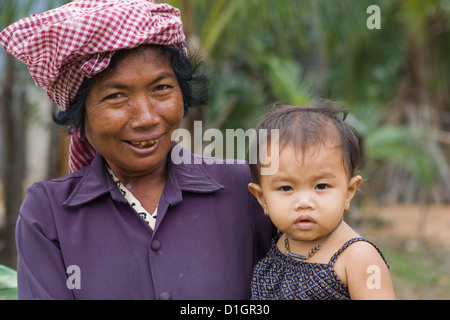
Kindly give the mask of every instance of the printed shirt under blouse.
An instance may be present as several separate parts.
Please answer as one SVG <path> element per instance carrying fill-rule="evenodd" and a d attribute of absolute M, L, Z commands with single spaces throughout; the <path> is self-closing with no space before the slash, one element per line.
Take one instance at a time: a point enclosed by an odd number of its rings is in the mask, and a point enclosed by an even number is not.
<path fill-rule="evenodd" d="M 130 205 L 147 223 L 151 229 L 154 229 L 156 221 L 157 216 L 157 212 L 158 206 L 151 215 L 141 204 L 138 199 L 134 197 L 134 196 L 123 184 L 114 174 L 111 169 L 107 167 L 109 173 L 121 193 Z"/>

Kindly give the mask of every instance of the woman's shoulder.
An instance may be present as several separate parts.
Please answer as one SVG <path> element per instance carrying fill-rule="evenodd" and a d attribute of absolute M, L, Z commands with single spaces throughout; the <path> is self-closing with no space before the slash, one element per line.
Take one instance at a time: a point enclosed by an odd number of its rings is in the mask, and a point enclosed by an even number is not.
<path fill-rule="evenodd" d="M 23 205 L 43 205 L 46 203 L 64 203 L 74 191 L 80 189 L 80 185 L 89 169 L 89 167 L 86 167 L 75 172 L 67 174 L 63 176 L 55 178 L 37 181 L 27 187 Z"/>
<path fill-rule="evenodd" d="M 84 177 L 87 168 L 83 168 L 83 169 L 76 171 L 72 173 L 69 173 L 59 177 L 47 179 L 36 181 L 29 185 L 28 190 L 31 189 L 36 189 L 59 188 L 62 186 L 60 185 L 68 184 L 77 183 L 80 179 Z"/>
<path fill-rule="evenodd" d="M 248 183 L 251 182 L 251 175 L 249 167 L 246 161 L 242 160 L 234 159 L 219 159 L 218 161 L 212 162 L 203 162 L 205 169 L 215 178 L 219 181 L 242 182 L 247 186 Z"/>
<path fill-rule="evenodd" d="M 202 155 L 192 154 L 189 165 L 200 165 L 204 167 L 206 171 L 210 174 L 215 178 L 223 179 L 242 180 L 247 181 L 250 177 L 250 170 L 247 161 L 239 159 L 225 158 L 218 158 Z"/>

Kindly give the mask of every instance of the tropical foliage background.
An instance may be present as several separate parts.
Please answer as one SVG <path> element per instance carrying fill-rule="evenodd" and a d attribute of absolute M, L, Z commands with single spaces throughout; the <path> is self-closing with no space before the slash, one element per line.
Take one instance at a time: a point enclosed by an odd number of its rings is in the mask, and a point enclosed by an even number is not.
<path fill-rule="evenodd" d="M 181 9 L 185 30 L 191 50 L 200 54 L 205 62 L 204 69 L 210 76 L 210 103 L 189 113 L 184 122 L 185 128 L 192 128 L 193 120 L 203 120 L 203 129 L 251 128 L 272 103 L 295 104 L 308 104 L 319 98 L 334 99 L 352 112 L 349 121 L 361 135 L 363 151 L 363 164 L 361 172 L 365 179 L 361 202 L 391 203 L 450 204 L 450 40 L 450 0 L 217 0 L 168 0 L 169 3 Z M 9 55 L 2 54 L 0 82 L 1 136 L 4 142 L 0 145 L 4 203 L 4 222 L 0 224 L 0 262 L 14 267 L 13 229 L 22 197 L 26 173 L 25 158 L 34 156 L 26 153 L 23 139 L 27 124 L 33 120 L 33 106 L 28 103 L 27 91 L 21 90 L 23 83 L 33 83 L 24 66 Z M 62 0 L 2 0 L 0 4 L 0 29 L 22 17 L 69 2 Z M 54 150 L 49 164 L 48 177 L 64 174 L 67 158 Z M 366 24 L 372 13 L 366 11 L 371 4 L 380 7 L 380 29 L 369 29 Z M 60 149 L 64 150 L 65 139 L 59 139 Z"/>

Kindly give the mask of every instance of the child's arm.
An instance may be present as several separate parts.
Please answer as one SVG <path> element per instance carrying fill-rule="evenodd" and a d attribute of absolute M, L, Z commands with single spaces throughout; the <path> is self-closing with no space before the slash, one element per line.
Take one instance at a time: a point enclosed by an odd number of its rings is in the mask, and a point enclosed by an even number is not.
<path fill-rule="evenodd" d="M 395 295 L 389 270 L 386 264 L 376 249 L 371 244 L 361 241 L 353 244 L 346 249 L 342 254 L 342 260 L 345 264 L 345 275 L 350 294 L 351 300 L 374 300 L 395 299 Z"/>

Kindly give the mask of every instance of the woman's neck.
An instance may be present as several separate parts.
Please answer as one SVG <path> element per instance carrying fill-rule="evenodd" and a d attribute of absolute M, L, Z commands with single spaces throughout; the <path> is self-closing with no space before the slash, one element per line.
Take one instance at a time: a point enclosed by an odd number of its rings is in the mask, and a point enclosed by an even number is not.
<path fill-rule="evenodd" d="M 165 162 L 165 165 L 145 172 L 136 172 L 124 171 L 108 164 L 114 174 L 121 182 L 134 196 L 148 212 L 153 212 L 157 205 L 165 187 L 167 176 L 167 165 Z"/>

